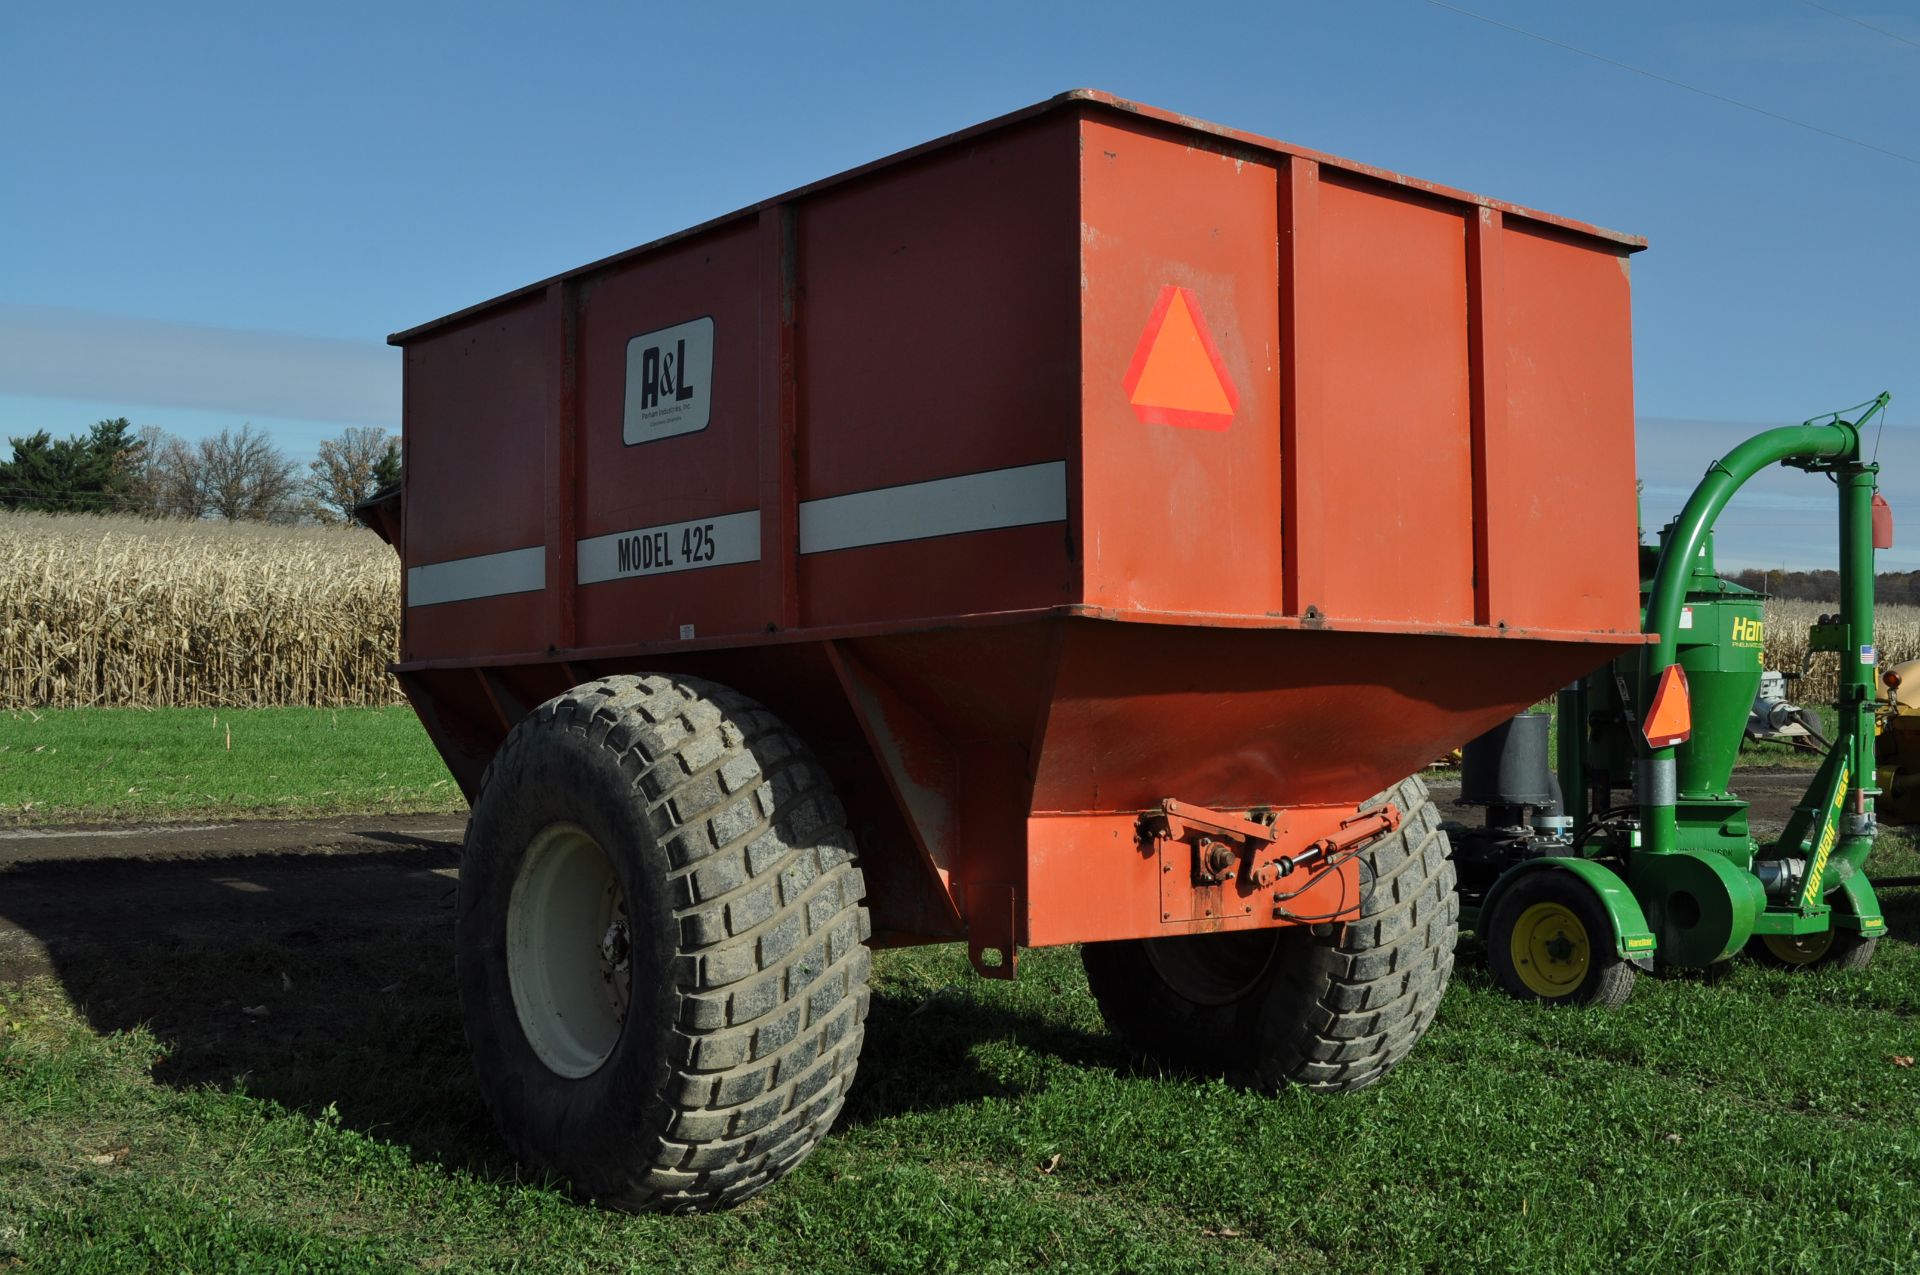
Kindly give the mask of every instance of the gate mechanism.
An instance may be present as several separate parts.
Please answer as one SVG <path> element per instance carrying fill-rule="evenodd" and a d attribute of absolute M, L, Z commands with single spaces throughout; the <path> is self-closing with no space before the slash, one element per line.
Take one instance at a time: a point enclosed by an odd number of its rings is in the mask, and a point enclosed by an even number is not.
<path fill-rule="evenodd" d="M 1307 866 L 1332 861 L 1335 857 L 1398 828 L 1403 815 L 1391 802 L 1342 820 L 1333 834 L 1314 840 L 1303 849 L 1289 853 L 1278 813 L 1269 811 L 1247 818 L 1168 798 L 1159 809 L 1140 817 L 1139 830 L 1142 842 L 1187 842 L 1193 850 L 1193 881 L 1196 886 L 1213 886 L 1240 879 L 1250 888 L 1264 888 Z"/>

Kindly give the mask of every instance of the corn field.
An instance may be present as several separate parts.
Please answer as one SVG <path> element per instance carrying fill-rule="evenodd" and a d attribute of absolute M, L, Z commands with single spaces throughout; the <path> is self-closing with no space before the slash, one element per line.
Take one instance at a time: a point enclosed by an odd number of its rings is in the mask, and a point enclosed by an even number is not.
<path fill-rule="evenodd" d="M 1819 603 L 1796 600 L 1770 599 L 1766 604 L 1764 643 L 1765 667 L 1786 672 L 1799 672 L 1807 654 L 1808 630 L 1820 614 L 1838 612 L 1838 603 Z M 1879 664 L 1882 668 L 1920 657 L 1920 607 L 1881 603 L 1875 609 L 1875 638 Z M 1788 683 L 1788 697 L 1803 703 L 1830 702 L 1837 693 L 1837 654 L 1823 653 L 1815 656 L 1810 671 L 1801 681 Z"/>
<path fill-rule="evenodd" d="M 0 514 L 0 708 L 95 706 L 338 706 L 387 704 L 400 698 L 386 667 L 398 650 L 399 563 L 392 551 L 366 530 L 147 520 L 116 516 Z"/>

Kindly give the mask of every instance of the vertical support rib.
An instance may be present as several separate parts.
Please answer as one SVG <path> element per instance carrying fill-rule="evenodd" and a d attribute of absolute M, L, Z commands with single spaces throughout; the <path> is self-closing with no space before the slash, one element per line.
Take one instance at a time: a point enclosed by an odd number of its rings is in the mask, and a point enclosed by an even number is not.
<path fill-rule="evenodd" d="M 1283 606 L 1286 614 L 1303 615 L 1324 596 L 1325 553 L 1321 549 L 1326 523 L 1318 486 L 1311 479 L 1322 463 L 1316 441 L 1327 426 L 1321 376 L 1320 335 L 1307 317 L 1317 313 L 1319 279 L 1319 164 L 1295 155 L 1286 160 L 1281 182 L 1279 264 L 1280 296 L 1281 426 Z"/>
<path fill-rule="evenodd" d="M 1502 312 L 1502 212 L 1481 206 L 1467 222 L 1468 349 L 1470 374 L 1471 456 L 1475 623 L 1482 626 L 1503 622 L 1507 609 L 1507 591 L 1516 586 L 1499 562 L 1500 540 L 1493 528 L 1492 492 L 1506 490 L 1505 481 L 1519 476 L 1499 473 L 1498 446 L 1507 429 L 1507 402 L 1503 335 L 1500 320 Z"/>
<path fill-rule="evenodd" d="M 763 613 L 770 628 L 785 629 L 799 625 L 797 569 L 797 356 L 796 333 L 797 239 L 794 206 L 783 204 L 761 210 L 758 220 L 760 288 L 758 332 L 760 444 L 759 460 Z"/>
<path fill-rule="evenodd" d="M 546 288 L 547 325 L 549 334 L 547 430 L 544 449 L 545 491 L 546 602 L 548 610 L 548 639 L 551 649 L 565 650 L 576 644 L 577 467 L 578 405 L 577 297 L 573 283 L 557 280 Z"/>

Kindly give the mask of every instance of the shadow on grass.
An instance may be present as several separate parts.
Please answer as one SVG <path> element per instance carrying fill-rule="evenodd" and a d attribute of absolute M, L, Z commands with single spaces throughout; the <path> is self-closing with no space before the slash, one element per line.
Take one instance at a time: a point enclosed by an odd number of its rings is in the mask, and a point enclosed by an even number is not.
<path fill-rule="evenodd" d="M 17 933 L 0 932 L 0 978 L 52 973 L 90 1026 L 101 1033 L 147 1027 L 162 1044 L 151 1073 L 160 1085 L 238 1090 L 314 1116 L 333 1106 L 342 1124 L 405 1146 L 416 1156 L 491 1172 L 511 1170 L 478 1098 L 468 1065 L 453 981 L 453 912 L 458 843 L 378 829 L 356 835 L 390 843 L 391 849 L 159 859 L 126 858 L 30 862 L 0 871 L 0 922 Z"/>
<path fill-rule="evenodd" d="M 1126 1052 L 1108 1035 L 1087 1033 L 1063 1021 L 992 1003 L 992 991 L 976 983 L 962 983 L 925 996 L 875 989 L 856 1081 L 838 1125 L 851 1128 L 914 1112 L 936 1111 L 990 1099 L 1015 1099 L 1046 1086 L 1043 1074 L 1016 1081 L 1008 1078 L 1008 1069 L 982 1067 L 976 1055 L 982 1045 L 1007 1044 L 1074 1067 L 1126 1071 L 1132 1066 Z"/>
<path fill-rule="evenodd" d="M 1920 887 L 1894 887 L 1879 892 L 1879 899 L 1888 928 L 1886 938 L 1911 943 L 1920 943 Z"/>
<path fill-rule="evenodd" d="M 0 872 L 0 928 L 0 979 L 52 973 L 91 1027 L 103 1033 L 147 1027 L 162 1044 L 151 1073 L 158 1084 L 239 1091 L 315 1117 L 332 1107 L 342 1125 L 404 1148 L 415 1158 L 502 1181 L 524 1175 L 500 1144 L 471 1072 L 454 979 L 454 879 L 458 844 L 387 834 L 407 848 L 327 855 L 279 854 L 187 859 L 28 863 Z M 846 1127 L 1018 1093 L 1045 1083 L 1020 1084 L 975 1063 L 977 1047 L 1007 1041 L 1076 1065 L 1125 1069 L 1128 1060 L 1113 1041 L 995 1002 L 997 991 L 966 983 L 928 995 L 886 987 L 875 988 L 859 1075 L 840 1123 Z"/>

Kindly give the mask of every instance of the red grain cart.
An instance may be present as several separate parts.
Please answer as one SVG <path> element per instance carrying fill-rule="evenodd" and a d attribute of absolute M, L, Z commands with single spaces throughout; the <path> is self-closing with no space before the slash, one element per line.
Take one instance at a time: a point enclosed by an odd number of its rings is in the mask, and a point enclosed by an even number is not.
<path fill-rule="evenodd" d="M 459 894 L 459 980 L 481 1085 L 513 1150 L 607 1203 L 702 1208 L 750 1195 L 805 1157 L 839 1111 L 861 1046 L 869 946 L 963 940 L 982 974 L 1012 978 L 1020 947 L 1078 943 L 1107 1020 L 1138 1052 L 1333 1090 L 1370 1084 L 1404 1056 L 1430 1020 L 1451 970 L 1457 911 L 1447 843 L 1415 771 L 1639 640 L 1627 259 L 1644 241 L 1090 93 L 1073 93 L 396 335 L 405 352 L 405 492 L 371 513 L 406 565 L 401 682 L 474 808 Z"/>

